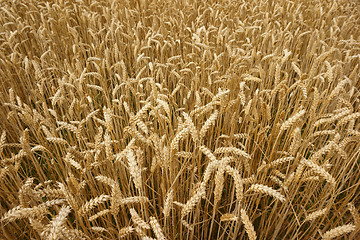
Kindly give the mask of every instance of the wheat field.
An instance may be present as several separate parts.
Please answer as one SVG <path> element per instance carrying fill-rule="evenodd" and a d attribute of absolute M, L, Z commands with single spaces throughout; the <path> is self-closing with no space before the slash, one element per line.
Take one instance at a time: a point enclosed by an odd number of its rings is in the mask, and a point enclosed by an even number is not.
<path fill-rule="evenodd" d="M 143 239 L 360 239 L 360 4 L 358 0 L 205 1 L 193 0 L 75 0 L 2 0 L 0 8 L 0 239 Z"/>

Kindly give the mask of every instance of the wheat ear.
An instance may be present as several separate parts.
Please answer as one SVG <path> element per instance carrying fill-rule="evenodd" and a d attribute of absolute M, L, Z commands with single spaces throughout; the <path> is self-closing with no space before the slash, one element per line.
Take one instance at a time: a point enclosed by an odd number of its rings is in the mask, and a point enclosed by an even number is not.
<path fill-rule="evenodd" d="M 356 227 L 355 225 L 351 224 L 345 224 L 347 225 L 340 226 L 330 230 L 326 232 L 323 236 L 323 240 L 328 240 L 336 238 L 348 233 L 355 231 Z"/>
<path fill-rule="evenodd" d="M 154 232 L 157 239 L 158 240 L 164 240 L 166 239 L 164 234 L 162 230 L 160 225 L 155 217 L 150 217 L 150 224 Z"/>
<path fill-rule="evenodd" d="M 248 191 L 252 191 L 260 193 L 263 193 L 271 196 L 281 201 L 281 202 L 285 202 L 286 200 L 284 196 L 275 190 L 270 187 L 266 186 L 267 185 L 257 184 L 252 184 L 248 190 Z"/>
<path fill-rule="evenodd" d="M 249 218 L 245 210 L 243 209 L 241 209 L 241 219 L 245 227 L 245 229 L 247 233 L 250 240 L 256 240 L 257 236 L 256 235 L 256 231 L 255 233 L 254 227 Z"/>

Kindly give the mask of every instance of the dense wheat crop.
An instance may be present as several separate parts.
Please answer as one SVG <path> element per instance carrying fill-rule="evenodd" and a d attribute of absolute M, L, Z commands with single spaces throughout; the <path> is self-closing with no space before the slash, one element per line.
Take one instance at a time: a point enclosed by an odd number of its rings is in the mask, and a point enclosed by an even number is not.
<path fill-rule="evenodd" d="M 122 0 L 87 0 L 67 1 L 7 0 L 0 3 L 0 239 L 273 239 L 360 239 L 360 207 L 360 5 L 358 0 L 309 1 L 305 0 L 254 1 Z"/>

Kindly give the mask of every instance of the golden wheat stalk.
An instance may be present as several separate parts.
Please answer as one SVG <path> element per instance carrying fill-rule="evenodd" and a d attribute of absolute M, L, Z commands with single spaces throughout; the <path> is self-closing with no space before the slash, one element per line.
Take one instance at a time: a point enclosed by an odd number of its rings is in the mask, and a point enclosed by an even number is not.
<path fill-rule="evenodd" d="M 99 196 L 88 201 L 84 204 L 82 206 L 79 211 L 81 214 L 85 214 L 87 213 L 94 208 L 99 205 L 109 200 L 110 200 L 110 196 L 108 195 L 103 194 Z"/>
<path fill-rule="evenodd" d="M 325 209 L 322 209 L 315 211 L 308 215 L 306 217 L 304 221 L 312 221 L 319 217 L 323 216 L 328 210 L 328 208 L 323 208 Z"/>
<path fill-rule="evenodd" d="M 174 195 L 174 191 L 173 189 L 169 189 L 168 193 L 166 195 L 166 199 L 165 197 L 163 212 L 165 219 L 166 219 L 170 216 L 170 212 L 172 207 Z"/>
<path fill-rule="evenodd" d="M 353 203 L 349 203 L 348 206 L 348 208 L 354 220 L 355 225 L 358 227 L 360 226 L 360 215 Z"/>
<path fill-rule="evenodd" d="M 340 226 L 330 230 L 325 233 L 324 234 L 322 237 L 323 240 L 328 240 L 336 238 L 348 233 L 353 232 L 356 228 L 356 226 L 352 224 L 345 224 L 347 225 Z"/>
<path fill-rule="evenodd" d="M 130 149 L 127 154 L 128 163 L 129 167 L 129 171 L 131 175 L 135 186 L 140 193 L 142 190 L 142 181 L 141 170 L 139 167 L 134 155 L 133 151 Z"/>
<path fill-rule="evenodd" d="M 281 126 L 280 128 L 280 132 L 282 132 L 289 128 L 290 127 L 296 122 L 306 113 L 305 109 L 300 110 L 298 113 L 295 114 L 284 122 Z"/>
<path fill-rule="evenodd" d="M 227 214 L 223 214 L 220 218 L 221 223 L 222 222 L 227 221 L 237 221 L 238 219 L 239 218 L 235 215 L 230 213 L 225 213 Z"/>
<path fill-rule="evenodd" d="M 182 219 L 192 211 L 193 209 L 200 201 L 205 195 L 206 193 L 206 188 L 205 183 L 201 183 L 197 191 L 185 204 L 181 211 L 181 217 Z"/>
<path fill-rule="evenodd" d="M 249 218 L 246 212 L 246 210 L 242 209 L 240 211 L 241 215 L 241 219 L 245 227 L 245 229 L 247 233 L 250 240 L 255 240 L 257 238 L 256 233 L 254 229 L 254 227 Z"/>
<path fill-rule="evenodd" d="M 157 239 L 158 240 L 164 240 L 166 239 L 164 234 L 160 225 L 155 217 L 150 217 L 150 223 L 151 227 L 153 230 Z"/>
<path fill-rule="evenodd" d="M 144 221 L 138 214 L 134 208 L 131 208 L 130 211 L 132 221 L 138 226 L 144 229 L 150 229 L 150 228 L 149 224 Z"/>
<path fill-rule="evenodd" d="M 336 184 L 336 182 L 334 178 L 324 169 L 315 163 L 310 160 L 304 159 L 303 160 L 304 164 L 311 168 L 314 172 L 322 177 L 328 182 L 330 183 L 333 188 L 335 188 Z"/>
<path fill-rule="evenodd" d="M 246 191 L 252 191 L 269 195 L 273 197 L 282 202 L 285 202 L 286 200 L 286 198 L 281 194 L 277 191 L 273 189 L 272 188 L 265 185 L 259 184 L 252 184 L 248 190 Z"/>

